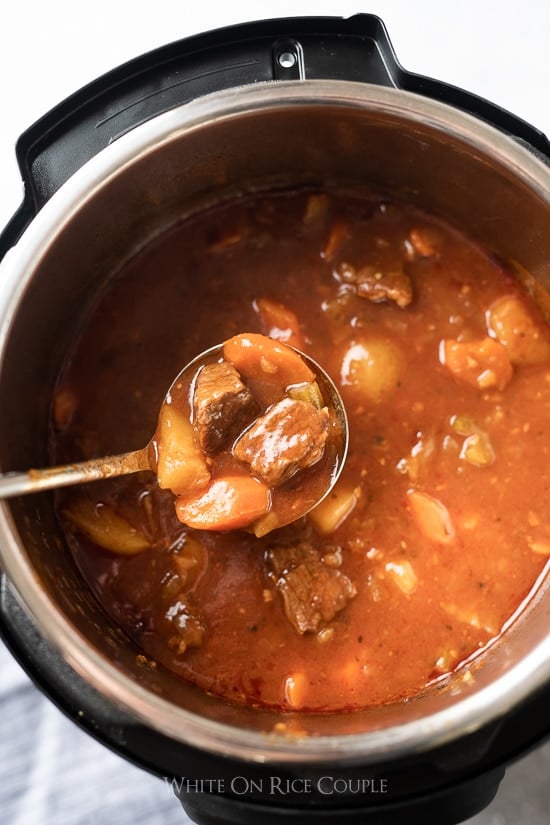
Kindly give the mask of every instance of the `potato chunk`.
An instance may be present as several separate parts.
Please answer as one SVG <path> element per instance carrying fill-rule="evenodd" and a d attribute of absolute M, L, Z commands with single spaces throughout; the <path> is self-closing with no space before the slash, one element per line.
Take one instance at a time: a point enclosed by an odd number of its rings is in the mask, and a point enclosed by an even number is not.
<path fill-rule="evenodd" d="M 190 495 L 207 486 L 210 479 L 210 472 L 203 454 L 197 442 L 192 425 L 185 415 L 169 404 L 164 404 L 160 413 L 156 439 L 158 450 L 157 474 L 159 486 L 165 489 L 169 489 L 178 494 Z"/>
<path fill-rule="evenodd" d="M 453 416 L 451 421 L 451 425 L 454 432 L 465 437 L 459 457 L 474 466 L 481 468 L 493 464 L 496 458 L 494 450 L 488 433 L 479 428 L 476 424 L 469 416 L 463 415 Z"/>
<path fill-rule="evenodd" d="M 399 384 L 403 370 L 403 358 L 399 347 L 392 341 L 380 338 L 374 338 L 353 342 L 345 353 L 341 367 L 341 378 L 343 386 L 348 386 L 367 401 L 378 403 L 394 391 Z"/>
<path fill-rule="evenodd" d="M 397 587 L 406 595 L 412 595 L 416 589 L 418 584 L 418 580 L 415 572 L 410 562 L 406 560 L 398 562 L 388 562 L 385 566 L 385 570 Z"/>
<path fill-rule="evenodd" d="M 358 500 L 358 493 L 353 487 L 343 484 L 337 484 L 328 496 L 310 512 L 308 517 L 318 531 L 325 535 L 334 532 L 353 510 Z"/>
<path fill-rule="evenodd" d="M 151 544 L 141 531 L 130 524 L 126 519 L 119 515 L 109 506 L 94 502 L 86 497 L 75 500 L 64 510 L 64 514 L 75 527 L 95 544 L 104 549 L 122 555 L 132 555 L 145 551 Z"/>
<path fill-rule="evenodd" d="M 440 500 L 428 494 L 414 490 L 409 490 L 407 494 L 409 505 L 417 525 L 424 537 L 437 543 L 447 544 L 453 541 L 455 537 L 455 531 L 448 510 Z"/>
<path fill-rule="evenodd" d="M 284 696 L 286 704 L 295 709 L 300 709 L 306 705 L 306 699 L 309 685 L 309 681 L 305 673 L 298 671 L 288 675 L 285 679 L 283 689 Z"/>
<path fill-rule="evenodd" d="M 550 330 L 543 320 L 517 296 L 509 295 L 497 300 L 489 309 L 486 316 L 487 326 L 490 334 L 506 347 L 511 362 L 515 364 L 536 364 L 546 362 L 550 357 Z"/>
<path fill-rule="evenodd" d="M 441 232 L 434 228 L 425 226 L 426 227 L 417 227 L 412 229 L 409 234 L 408 241 L 411 251 L 411 257 L 430 258 L 440 254 L 443 243 L 443 236 Z"/>

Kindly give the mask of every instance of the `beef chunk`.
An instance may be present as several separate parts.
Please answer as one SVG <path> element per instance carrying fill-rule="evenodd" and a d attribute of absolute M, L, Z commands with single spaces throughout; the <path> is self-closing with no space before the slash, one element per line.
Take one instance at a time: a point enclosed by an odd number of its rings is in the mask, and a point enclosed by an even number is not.
<path fill-rule="evenodd" d="M 286 615 L 298 633 L 317 632 L 339 612 L 343 609 L 356 594 L 355 587 L 349 578 L 338 570 L 324 565 L 318 551 L 307 543 L 301 543 L 294 546 L 271 548 L 266 555 L 277 579 L 277 588 L 282 596 Z"/>
<path fill-rule="evenodd" d="M 284 575 L 300 564 L 307 561 L 320 561 L 320 554 L 313 546 L 306 541 L 297 541 L 293 544 L 274 547 L 268 550 L 267 557 L 274 574 L 278 577 Z"/>
<path fill-rule="evenodd" d="M 266 414 L 257 419 L 236 443 L 234 449 L 234 455 L 239 459 L 249 464 L 252 471 L 272 488 L 291 478 L 297 471 L 314 465 L 322 456 L 324 451 L 329 429 L 329 414 L 326 408 L 319 410 L 307 402 L 285 398 L 270 408 Z"/>
<path fill-rule="evenodd" d="M 257 413 L 257 405 L 251 393 L 242 381 L 238 372 L 232 364 L 224 361 L 218 363 L 208 364 L 200 372 L 196 381 L 193 399 L 193 408 L 194 424 L 202 450 L 211 456 L 228 445 L 250 422 Z"/>
<path fill-rule="evenodd" d="M 162 624 L 170 627 L 171 633 L 167 636 L 168 642 L 168 646 L 172 649 L 179 655 L 184 654 L 189 647 L 201 647 L 204 636 L 204 629 L 200 620 L 192 611 L 184 598 L 180 598 L 170 605 L 166 611 Z"/>
<path fill-rule="evenodd" d="M 394 271 L 382 272 L 371 266 L 366 266 L 358 270 L 356 283 L 357 295 L 364 297 L 374 303 L 378 303 L 390 300 L 394 301 L 399 307 L 404 308 L 411 303 L 413 295 L 411 278 L 402 271 Z"/>

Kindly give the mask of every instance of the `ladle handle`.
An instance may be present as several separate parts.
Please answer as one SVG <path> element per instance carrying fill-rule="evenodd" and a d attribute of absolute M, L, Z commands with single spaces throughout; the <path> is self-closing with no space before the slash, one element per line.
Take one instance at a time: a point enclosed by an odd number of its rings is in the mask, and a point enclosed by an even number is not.
<path fill-rule="evenodd" d="M 129 474 L 140 471 L 152 469 L 150 461 L 149 447 L 137 451 L 54 467 L 41 469 L 32 469 L 26 472 L 0 474 L 0 499 L 35 493 L 45 490 L 89 482 L 101 479 Z"/>

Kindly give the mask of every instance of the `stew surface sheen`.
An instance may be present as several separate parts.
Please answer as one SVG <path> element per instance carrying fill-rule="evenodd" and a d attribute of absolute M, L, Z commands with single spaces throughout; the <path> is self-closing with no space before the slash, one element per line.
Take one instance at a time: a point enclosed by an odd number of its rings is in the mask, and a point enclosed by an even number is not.
<path fill-rule="evenodd" d="M 466 669 L 529 596 L 550 555 L 550 527 L 545 516 L 549 492 L 550 341 L 548 328 L 512 269 L 451 228 L 409 206 L 360 195 L 290 192 L 250 196 L 188 219 L 151 242 L 113 276 L 91 309 L 68 357 L 52 406 L 51 444 L 53 461 L 68 461 L 139 448 L 150 440 L 166 389 L 180 369 L 199 352 L 239 332 L 259 332 L 296 345 L 316 358 L 341 388 L 350 423 L 350 455 L 334 493 L 310 517 L 260 538 L 245 532 L 203 532 L 186 527 L 176 519 L 173 494 L 159 488 L 153 473 L 112 480 L 57 494 L 60 522 L 82 573 L 104 607 L 150 657 L 204 689 L 232 701 L 291 710 L 330 711 L 362 708 L 411 696 L 460 666 Z"/>

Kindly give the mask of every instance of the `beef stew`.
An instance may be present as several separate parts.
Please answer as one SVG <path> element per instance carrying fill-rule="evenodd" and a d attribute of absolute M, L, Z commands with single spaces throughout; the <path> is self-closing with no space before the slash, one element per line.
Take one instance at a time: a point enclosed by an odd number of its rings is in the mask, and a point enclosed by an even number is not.
<path fill-rule="evenodd" d="M 203 531 L 187 527 L 175 516 L 173 494 L 148 475 L 103 482 L 85 491 L 59 492 L 58 511 L 65 535 L 84 576 L 109 614 L 156 661 L 217 696 L 262 707 L 319 712 L 361 708 L 410 697 L 462 667 L 466 677 L 478 654 L 499 636 L 530 594 L 550 555 L 550 527 L 546 520 L 550 390 L 550 331 L 536 305 L 517 279 L 513 265 L 501 261 L 451 227 L 410 207 L 365 194 L 303 191 L 250 196 L 186 220 L 152 242 L 122 268 L 95 305 L 61 375 L 52 415 L 52 457 L 63 462 L 144 444 L 171 375 L 195 353 L 246 328 L 299 346 L 313 355 L 339 384 L 349 414 L 351 439 L 349 459 L 334 492 L 305 519 L 261 538 L 242 531 Z M 73 514 L 80 506 L 102 523 L 93 533 Z M 251 439 L 241 454 L 252 465 L 256 446 Z"/>

